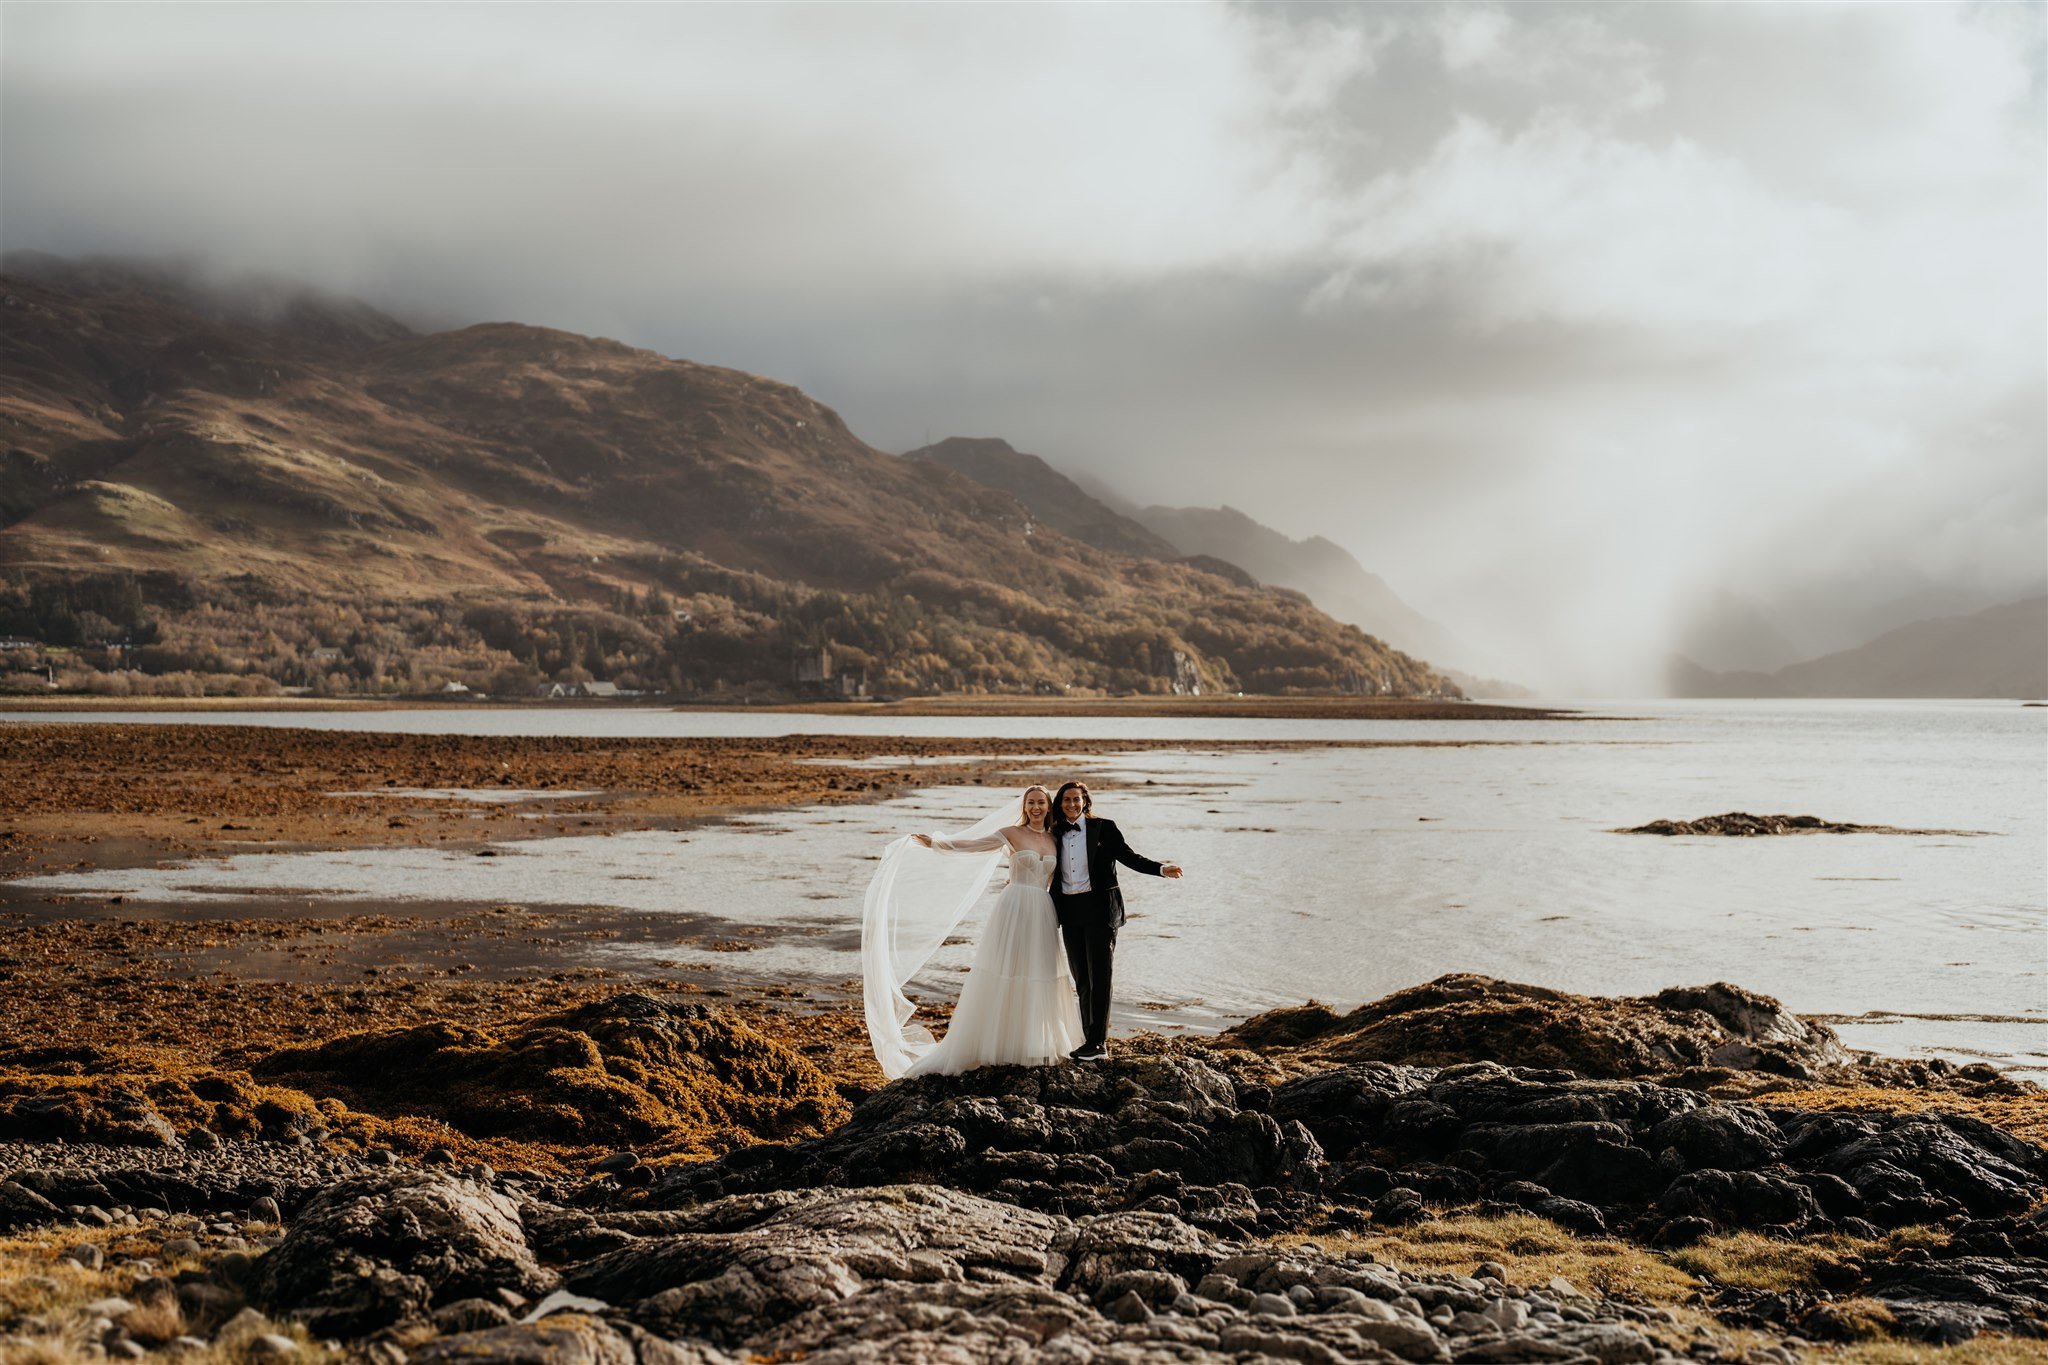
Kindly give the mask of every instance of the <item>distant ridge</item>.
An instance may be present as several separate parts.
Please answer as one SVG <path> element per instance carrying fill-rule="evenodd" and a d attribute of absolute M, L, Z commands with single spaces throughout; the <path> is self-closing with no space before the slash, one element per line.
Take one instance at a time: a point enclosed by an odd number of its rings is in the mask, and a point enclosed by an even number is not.
<path fill-rule="evenodd" d="M 1679 656 L 1672 664 L 1669 681 L 1673 695 L 1684 697 L 1984 698 L 2038 699 L 2048 695 L 2048 597 L 2034 597 L 1970 614 L 1921 621 L 1888 631 L 1863 645 L 1769 672 L 1714 672 Z"/>
<path fill-rule="evenodd" d="M 1096 476 L 1064 473 L 1039 456 L 1020 452 L 1003 439 L 952 437 L 906 453 L 906 458 L 932 460 L 1017 497 L 1047 524 L 1099 548 L 1188 564 L 1250 587 L 1264 584 L 1303 593 L 1319 608 L 1414 656 L 1439 659 L 1451 650 L 1469 654 L 1451 635 L 1403 603 L 1379 578 L 1366 572 L 1349 553 L 1320 536 L 1297 542 L 1233 509 L 1136 507 Z M 1534 695 L 1525 689 L 1446 668 L 1434 665 L 1469 696 L 1510 697 Z"/>
<path fill-rule="evenodd" d="M 1016 496 L 1044 523 L 1084 543 L 1112 553 L 1171 560 L 1184 554 L 1172 543 L 1103 503 L 1038 456 L 1022 453 L 1000 438 L 951 437 L 905 453 L 905 458 L 940 463 L 980 483 Z"/>
<path fill-rule="evenodd" d="M 1505 697 L 1534 695 L 1527 689 L 1497 680 L 1476 677 L 1453 666 L 1472 660 L 1476 652 L 1450 632 L 1406 603 L 1378 576 L 1364 569 L 1348 551 L 1319 535 L 1297 541 L 1232 507 L 1208 508 L 1149 506 L 1132 511 L 1132 518 L 1189 554 L 1209 555 L 1240 565 L 1261 582 L 1302 591 L 1322 609 L 1401 649 L 1432 660 L 1472 696 Z"/>

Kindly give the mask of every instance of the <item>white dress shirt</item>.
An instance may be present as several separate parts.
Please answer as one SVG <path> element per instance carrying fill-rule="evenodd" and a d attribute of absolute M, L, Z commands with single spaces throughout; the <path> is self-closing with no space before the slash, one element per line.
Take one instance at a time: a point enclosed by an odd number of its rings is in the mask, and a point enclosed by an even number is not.
<path fill-rule="evenodd" d="M 1086 839 L 1086 817 L 1084 816 L 1061 835 L 1061 891 L 1065 894 L 1079 894 L 1092 891 L 1088 862 Z"/>

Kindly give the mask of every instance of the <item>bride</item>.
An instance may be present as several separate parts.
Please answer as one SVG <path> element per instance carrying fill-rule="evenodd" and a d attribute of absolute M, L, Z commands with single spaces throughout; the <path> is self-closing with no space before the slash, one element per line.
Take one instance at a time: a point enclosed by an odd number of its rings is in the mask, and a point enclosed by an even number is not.
<path fill-rule="evenodd" d="M 917 834 L 891 844 L 868 892 L 862 940 L 867 1022 L 885 1076 L 951 1074 L 986 1065 L 1046 1065 L 1063 1061 L 1083 1041 L 1082 1021 L 1049 890 L 1058 852 L 1047 827 L 1052 803 L 1045 787 L 1031 786 L 1021 800 L 953 839 Z M 972 907 L 1006 853 L 1009 879 L 994 903 L 944 1039 L 934 1044 L 928 1030 L 909 1022 L 915 1008 L 901 990 Z M 981 855 L 971 858 L 932 858 L 930 854 Z"/>

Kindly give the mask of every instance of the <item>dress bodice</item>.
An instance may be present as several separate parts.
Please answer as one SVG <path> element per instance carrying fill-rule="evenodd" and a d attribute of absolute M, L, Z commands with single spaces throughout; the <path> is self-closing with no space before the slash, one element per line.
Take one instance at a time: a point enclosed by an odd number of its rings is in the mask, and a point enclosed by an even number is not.
<path fill-rule="evenodd" d="M 1010 883 L 1049 889 L 1056 867 L 1056 853 L 1042 853 L 1029 849 L 1018 847 L 1012 849 L 1010 860 Z"/>

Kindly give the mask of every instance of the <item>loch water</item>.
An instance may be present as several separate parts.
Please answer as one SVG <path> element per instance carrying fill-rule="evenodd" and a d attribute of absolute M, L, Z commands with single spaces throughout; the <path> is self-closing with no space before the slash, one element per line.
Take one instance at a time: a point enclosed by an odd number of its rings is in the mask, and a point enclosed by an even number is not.
<path fill-rule="evenodd" d="M 1066 738 L 1170 741 L 1174 747 L 1091 756 L 1072 770 L 1107 787 L 1100 802 L 1142 853 L 1186 866 L 1181 883 L 1126 877 L 1132 915 L 1117 954 L 1118 1027 L 1214 1028 L 1263 1009 L 1315 997 L 1342 1009 L 1449 971 L 1469 971 L 1590 993 L 1636 993 L 1721 979 L 1773 994 L 1801 1013 L 1829 1015 L 1852 1046 L 1984 1061 L 2048 1077 L 2048 710 L 2004 702 L 1607 702 L 1573 720 L 1445 722 L 1006 717 L 865 717 L 815 713 L 442 709 L 291 713 L 76 713 L 71 720 L 261 724 L 416 732 L 677 735 L 819 732 L 1016 738 L 1028 750 Z M 494 860 L 422 848 L 246 855 L 167 868 L 50 875 L 15 882 L 16 891 L 118 891 L 138 901 L 224 902 L 244 913 L 267 888 L 302 899 L 512 902 L 714 917 L 778 931 L 720 969 L 778 979 L 838 982 L 857 974 L 860 895 L 881 846 L 900 833 L 968 824 L 1001 794 L 946 782 L 944 764 L 932 764 L 930 787 L 870 805 L 758 813 L 685 831 L 546 837 L 502 845 Z M 1715 838 L 1622 835 L 1619 827 L 1740 810 L 1956 833 Z M 971 941 L 943 952 L 924 988 L 943 995 L 971 957 Z M 1286 750 L 1205 747 L 1231 739 L 1306 741 Z"/>

